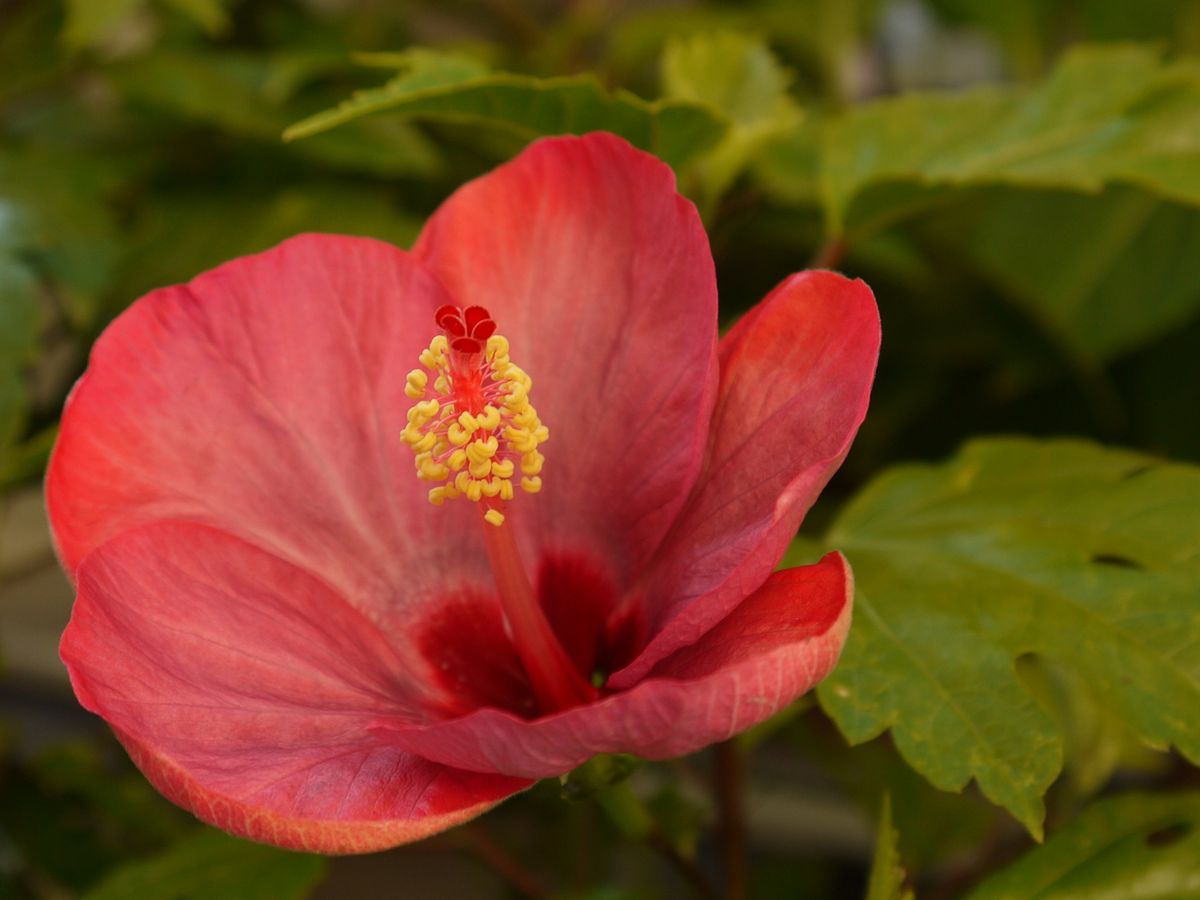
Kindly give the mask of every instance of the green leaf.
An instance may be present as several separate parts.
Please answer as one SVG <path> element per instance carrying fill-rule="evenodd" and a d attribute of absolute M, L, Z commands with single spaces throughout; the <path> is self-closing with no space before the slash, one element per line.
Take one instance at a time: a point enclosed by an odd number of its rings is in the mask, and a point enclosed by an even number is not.
<path fill-rule="evenodd" d="M 970 900 L 1087 900 L 1101 896 L 1109 900 L 1133 900 L 1137 898 L 1194 898 L 1200 890 L 1200 792 L 1170 796 L 1127 794 L 1097 802 L 1046 842 L 1003 871 L 992 876 L 969 895 Z"/>
<path fill-rule="evenodd" d="M 140 900 L 149 896 L 162 900 L 189 900 L 212 897 L 236 897 L 240 900 L 287 900 L 305 897 L 325 874 L 325 860 L 317 856 L 290 852 L 237 839 L 215 830 L 207 829 L 179 843 L 154 858 L 127 864 L 114 872 L 86 897 L 90 900 Z"/>
<path fill-rule="evenodd" d="M 162 0 L 160 1 L 178 13 L 191 19 L 210 35 L 219 35 L 228 30 L 230 23 L 228 14 L 224 8 L 230 0 Z"/>
<path fill-rule="evenodd" d="M 150 6 L 149 0 L 67 0 L 66 18 L 63 29 L 63 41 L 69 49 L 77 49 L 101 43 L 130 17 Z M 211 35 L 219 35 L 229 28 L 229 18 L 225 8 L 229 0 L 158 0 L 161 4 L 175 13 L 190 19 Z"/>
<path fill-rule="evenodd" d="M 963 215 L 943 215 L 937 227 L 958 258 L 967 260 L 1031 314 L 1069 355 L 1089 362 L 1108 359 L 1136 348 L 1188 321 L 1200 311 L 1200 210 L 1162 201 L 1144 190 L 1114 187 L 1099 197 L 1055 192 L 996 190 L 963 205 Z"/>
<path fill-rule="evenodd" d="M 1080 673 L 1131 733 L 1153 748 L 1175 745 L 1189 760 L 1200 760 L 1200 644 L 1195 642 L 1200 576 L 1200 470 L 1083 442 L 1000 439 L 974 442 L 946 465 L 898 467 L 873 482 L 841 513 L 827 539 L 846 553 L 856 574 L 856 617 L 838 669 L 819 688 L 819 700 L 853 744 L 890 730 L 903 757 L 938 788 L 958 791 L 973 777 L 987 797 L 1008 809 L 1036 836 L 1041 835 L 1042 795 L 1062 766 L 1063 738 L 1058 726 L 1026 690 L 1015 672 L 1016 657 L 1034 653 Z"/>
<path fill-rule="evenodd" d="M 29 145 L 0 151 L 0 254 L 6 245 L 30 270 L 49 276 L 73 326 L 85 327 L 93 322 L 98 297 L 108 286 L 121 251 L 114 214 L 108 206 L 106 194 L 113 186 L 114 174 L 107 161 L 100 161 L 45 147 Z"/>
<path fill-rule="evenodd" d="M 890 797 L 885 794 L 882 802 L 878 828 L 876 846 L 869 878 L 866 900 L 912 900 L 913 896 L 912 892 L 904 888 L 905 873 L 900 864 L 898 849 L 898 834 L 892 822 Z"/>
<path fill-rule="evenodd" d="M 726 123 L 712 108 L 694 103 L 668 100 L 649 102 L 623 90 L 607 92 L 592 75 L 539 79 L 528 76 L 503 73 L 488 74 L 479 67 L 429 51 L 408 52 L 408 69 L 381 87 L 357 93 L 336 108 L 305 119 L 285 130 L 284 139 L 289 141 L 313 135 L 373 113 L 389 112 L 402 116 L 445 120 L 504 128 L 527 139 L 550 134 L 580 134 L 597 130 L 610 131 L 676 165 L 714 145 L 725 131 Z"/>
<path fill-rule="evenodd" d="M 66 0 L 66 14 L 62 37 L 64 43 L 70 48 L 80 48 L 96 43 L 102 39 L 132 12 L 146 5 L 146 0 Z"/>
<path fill-rule="evenodd" d="M 981 88 L 954 93 L 912 94 L 868 104 L 829 119 L 816 136 L 821 197 L 834 235 L 873 228 L 884 211 L 861 197 L 870 189 L 898 181 L 924 186 L 998 183 L 1093 192 L 1112 182 L 1133 182 L 1163 196 L 1200 205 L 1200 62 L 1189 60 L 1164 62 L 1159 51 L 1131 44 L 1074 49 L 1045 81 L 1033 88 Z M 801 131 L 772 147 L 758 169 L 768 186 L 787 196 L 803 188 L 811 166 L 813 131 Z M 862 200 L 871 215 L 860 214 L 855 207 Z"/>
<path fill-rule="evenodd" d="M 24 381 L 15 370 L 0 366 L 0 473 L 9 466 L 10 449 L 24 431 L 29 411 L 28 388 Z"/>
<path fill-rule="evenodd" d="M 155 287 L 186 280 L 235 256 L 262 251 L 297 233 L 312 231 L 367 236 L 408 247 L 422 224 L 403 209 L 384 190 L 310 179 L 301 187 L 270 193 L 256 193 L 250 186 L 236 192 L 190 191 L 162 197 L 131 233 L 127 265 L 119 284 L 119 294 L 126 303 Z"/>
<path fill-rule="evenodd" d="M 14 256 L 8 255 L 0 242 L 0 367 L 26 361 L 32 354 L 37 341 L 38 317 L 35 277 L 26 265 Z M 0 201 L 0 215 L 2 215 L 2 201 Z"/>
<path fill-rule="evenodd" d="M 779 136 L 800 119 L 799 110 L 788 95 L 790 77 L 761 38 L 733 31 L 723 31 L 671 39 L 667 44 L 662 61 L 664 95 L 671 99 L 711 105 L 728 117 L 731 126 L 720 142 L 696 163 L 706 206 L 711 207 L 736 179 L 752 156 L 767 142 Z"/>

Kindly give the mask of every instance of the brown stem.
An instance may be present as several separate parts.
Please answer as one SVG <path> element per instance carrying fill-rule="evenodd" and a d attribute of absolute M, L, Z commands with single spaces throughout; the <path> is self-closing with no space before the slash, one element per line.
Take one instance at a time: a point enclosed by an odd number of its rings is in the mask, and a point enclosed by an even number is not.
<path fill-rule="evenodd" d="M 468 839 L 468 847 L 482 862 L 498 874 L 512 886 L 526 896 L 538 900 L 549 896 L 549 892 L 539 878 L 527 869 L 495 840 L 491 836 L 483 826 L 476 821 L 462 827 L 462 831 Z"/>
<path fill-rule="evenodd" d="M 743 785 L 743 759 L 739 749 L 732 739 L 715 745 L 715 773 L 718 808 L 718 831 L 725 871 L 725 900 L 748 900 L 745 820 L 742 791 Z"/>

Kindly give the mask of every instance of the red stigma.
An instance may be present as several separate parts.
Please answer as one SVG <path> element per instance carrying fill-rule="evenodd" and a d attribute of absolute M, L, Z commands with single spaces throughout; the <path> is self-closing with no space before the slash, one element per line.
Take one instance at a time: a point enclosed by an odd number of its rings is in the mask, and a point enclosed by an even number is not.
<path fill-rule="evenodd" d="M 464 309 L 451 305 L 443 305 L 435 311 L 434 317 L 436 324 L 444 331 L 452 350 L 466 354 L 474 354 L 482 352 L 486 341 L 496 330 L 496 325 L 487 309 L 481 306 L 470 306 Z"/>

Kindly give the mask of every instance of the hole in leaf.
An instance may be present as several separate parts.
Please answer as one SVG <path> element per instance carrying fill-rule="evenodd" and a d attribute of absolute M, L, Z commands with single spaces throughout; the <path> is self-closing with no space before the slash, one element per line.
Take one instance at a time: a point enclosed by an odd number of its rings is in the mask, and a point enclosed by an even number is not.
<path fill-rule="evenodd" d="M 1091 562 L 1100 565 L 1104 565 L 1135 570 L 1144 571 L 1144 566 L 1134 560 L 1122 555 L 1109 553 L 1098 553 L 1091 556 Z"/>
<path fill-rule="evenodd" d="M 1175 844 L 1193 831 L 1192 823 L 1178 822 L 1155 830 L 1146 835 L 1145 842 L 1148 846 L 1160 848 Z"/>

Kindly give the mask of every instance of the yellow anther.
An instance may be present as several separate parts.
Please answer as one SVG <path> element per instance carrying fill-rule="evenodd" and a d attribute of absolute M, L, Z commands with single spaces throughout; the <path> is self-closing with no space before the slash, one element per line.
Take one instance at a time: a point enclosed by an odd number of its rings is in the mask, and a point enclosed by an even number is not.
<path fill-rule="evenodd" d="M 548 428 L 543 425 L 539 425 L 533 432 L 534 437 L 539 444 L 548 440 L 549 436 Z"/>
<path fill-rule="evenodd" d="M 466 471 L 460 471 L 456 476 L 455 480 L 453 485 L 457 491 L 464 494 L 466 493 L 471 480 L 469 473 Z"/>
<path fill-rule="evenodd" d="M 434 505 L 438 506 L 442 505 L 447 498 L 445 486 L 438 486 L 429 490 L 428 495 L 429 501 Z"/>
<path fill-rule="evenodd" d="M 450 473 L 448 467 L 441 463 L 428 457 L 422 459 L 418 457 L 418 476 L 426 480 L 440 481 L 446 478 Z"/>
<path fill-rule="evenodd" d="M 527 453 L 522 457 L 520 466 L 522 473 L 528 476 L 534 476 L 539 474 L 543 466 L 544 458 L 541 454 L 536 451 Z"/>
<path fill-rule="evenodd" d="M 497 497 L 501 489 L 501 482 L 497 479 L 492 478 L 482 482 L 482 492 L 484 496 L 491 498 Z"/>
<path fill-rule="evenodd" d="M 456 446 L 463 447 L 471 442 L 473 432 L 466 429 L 456 421 L 451 424 L 447 432 L 447 436 L 450 442 Z M 465 412 L 464 415 L 470 415 Z"/>
<path fill-rule="evenodd" d="M 498 442 L 495 436 L 491 435 L 483 439 L 478 439 L 473 442 L 466 448 L 468 455 L 476 459 L 489 459 L 493 457 L 497 451 L 498 447 Z"/>
<path fill-rule="evenodd" d="M 511 478 L 514 470 L 514 464 L 511 459 L 491 462 L 491 471 L 493 475 L 503 479 Z"/>
<path fill-rule="evenodd" d="M 437 442 L 437 436 L 432 433 L 426 433 L 418 441 L 413 444 L 413 450 L 419 454 L 432 451 Z"/>
<path fill-rule="evenodd" d="M 461 449 L 456 449 L 450 456 L 448 460 L 448 464 L 451 470 L 457 472 L 466 465 L 468 457 L 466 451 Z"/>
<path fill-rule="evenodd" d="M 508 501 L 513 499 L 514 493 L 512 482 L 506 478 L 500 481 L 500 499 Z"/>
<path fill-rule="evenodd" d="M 415 444 L 423 439 L 424 434 L 419 428 L 411 424 L 401 432 L 401 439 L 410 445 Z"/>
<path fill-rule="evenodd" d="M 502 525 L 505 519 L 504 514 L 495 509 L 489 509 L 484 515 L 484 519 L 491 524 L 498 527 Z"/>
<path fill-rule="evenodd" d="M 435 399 L 430 399 L 416 403 L 410 411 L 411 421 L 423 424 L 434 417 L 438 412 L 440 408 L 439 402 Z"/>
<path fill-rule="evenodd" d="M 420 369 L 415 369 L 407 374 L 405 392 L 407 396 L 413 399 L 421 399 L 424 395 L 426 386 L 428 382 L 428 376 L 426 372 Z"/>
<path fill-rule="evenodd" d="M 484 478 L 491 474 L 492 468 L 492 464 L 488 459 L 478 461 L 474 461 L 469 465 L 468 470 L 471 476 L 475 478 Z"/>
<path fill-rule="evenodd" d="M 478 427 L 489 432 L 494 431 L 498 428 L 501 422 L 501 415 L 498 409 L 488 404 L 477 418 Z"/>
<path fill-rule="evenodd" d="M 434 387 L 437 392 L 441 394 L 446 394 L 450 392 L 450 383 L 445 375 L 439 375 L 434 383 Z"/>
<path fill-rule="evenodd" d="M 512 391 L 504 400 L 504 405 L 510 408 L 518 407 L 527 401 L 528 389 L 522 384 L 518 382 L 510 382 L 512 385 Z"/>
<path fill-rule="evenodd" d="M 497 356 L 507 356 L 509 352 L 509 344 L 506 338 L 498 334 L 494 334 L 487 339 L 486 346 L 486 354 L 489 360 Z"/>
<path fill-rule="evenodd" d="M 419 354 L 419 361 L 429 370 L 443 367 L 445 363 L 445 357 L 448 347 L 448 342 L 444 335 L 435 336 L 429 346 Z"/>
<path fill-rule="evenodd" d="M 458 417 L 458 422 L 462 428 L 469 432 L 475 432 L 479 427 L 477 419 L 468 411 L 463 411 Z"/>
<path fill-rule="evenodd" d="M 536 477 L 522 477 L 521 484 L 522 489 L 528 493 L 537 493 L 541 490 L 542 484 L 542 478 Z"/>
<path fill-rule="evenodd" d="M 484 482 L 477 479 L 471 479 L 467 484 L 467 490 L 464 492 L 469 500 L 476 502 L 482 498 L 482 490 Z"/>

